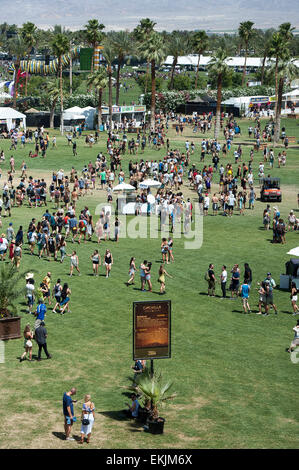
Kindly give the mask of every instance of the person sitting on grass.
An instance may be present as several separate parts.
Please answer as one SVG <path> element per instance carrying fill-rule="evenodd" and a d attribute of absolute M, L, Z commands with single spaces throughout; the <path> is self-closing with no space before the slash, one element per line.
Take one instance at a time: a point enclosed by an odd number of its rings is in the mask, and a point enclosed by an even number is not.
<path fill-rule="evenodd" d="M 127 410 L 125 410 L 128 417 L 131 418 L 135 419 L 138 418 L 138 414 L 140 405 L 138 401 L 137 396 L 134 392 L 130 397 L 132 401 L 132 404 L 126 403 L 129 409 Z"/>

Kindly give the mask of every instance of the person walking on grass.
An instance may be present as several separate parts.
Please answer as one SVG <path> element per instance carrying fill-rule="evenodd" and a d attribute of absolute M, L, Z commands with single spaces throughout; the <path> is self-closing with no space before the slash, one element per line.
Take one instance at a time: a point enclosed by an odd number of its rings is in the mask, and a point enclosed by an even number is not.
<path fill-rule="evenodd" d="M 288 350 L 287 348 L 287 352 L 291 353 L 298 345 L 299 347 L 299 320 L 297 320 L 297 324 L 296 325 L 293 329 L 294 333 L 294 338 L 290 346 Z"/>
<path fill-rule="evenodd" d="M 145 268 L 145 281 L 147 282 L 149 290 L 149 292 L 152 292 L 151 274 L 151 272 L 152 262 L 148 262 L 147 266 Z"/>
<path fill-rule="evenodd" d="M 147 264 L 147 260 L 144 260 L 142 264 L 141 262 L 140 269 L 140 275 L 141 287 L 141 291 L 145 291 L 145 271 Z"/>
<path fill-rule="evenodd" d="M 162 260 L 162 261 L 164 264 L 166 260 L 166 264 L 169 264 L 168 257 L 168 252 L 169 252 L 167 239 L 166 238 L 162 238 L 161 246 Z"/>
<path fill-rule="evenodd" d="M 32 359 L 32 345 L 33 347 L 32 341 L 33 337 L 33 333 L 31 329 L 30 324 L 27 324 L 25 327 L 23 334 L 24 338 L 24 347 L 25 351 L 20 358 L 20 362 L 21 362 L 26 359 L 27 355 L 27 352 L 29 355 L 29 361 L 33 360 Z"/>
<path fill-rule="evenodd" d="M 104 260 L 106 268 L 106 278 L 108 278 L 110 276 L 112 264 L 113 264 L 113 258 L 112 254 L 108 248 L 105 253 L 105 257 Z"/>
<path fill-rule="evenodd" d="M 226 298 L 226 290 L 227 276 L 227 272 L 226 267 L 224 264 L 222 267 L 222 271 L 220 276 L 221 288 L 222 294 L 222 298 Z"/>
<path fill-rule="evenodd" d="M 292 282 L 291 287 L 291 297 L 290 295 L 293 311 L 293 315 L 295 315 L 299 314 L 299 309 L 297 305 L 298 296 L 297 295 L 298 291 L 295 282 Z"/>
<path fill-rule="evenodd" d="M 93 270 L 93 274 L 94 276 L 98 276 L 98 269 L 100 264 L 101 266 L 101 258 L 99 253 L 98 250 L 95 250 L 93 254 L 90 258 L 92 260 Z"/>
<path fill-rule="evenodd" d="M 127 283 L 127 287 L 128 286 L 132 284 L 136 284 L 134 283 L 136 268 L 135 261 L 135 257 L 133 257 L 130 259 L 129 268 L 129 273 L 130 277 Z"/>
<path fill-rule="evenodd" d="M 173 241 L 172 237 L 169 237 L 168 240 L 168 248 L 169 258 L 171 262 L 174 262 L 173 249 Z"/>
<path fill-rule="evenodd" d="M 55 285 L 54 286 L 53 292 L 52 296 L 54 296 L 56 301 L 55 305 L 52 311 L 54 312 L 52 313 L 56 313 L 56 308 L 60 305 L 61 297 L 62 286 L 61 285 L 61 280 L 59 279 L 57 279 L 57 281 Z"/>
<path fill-rule="evenodd" d="M 79 277 L 81 274 L 79 268 L 79 261 L 78 257 L 76 253 L 76 251 L 73 251 L 71 255 L 67 254 L 71 259 L 70 270 L 69 276 L 72 276 L 74 268 L 77 270 Z"/>
<path fill-rule="evenodd" d="M 91 396 L 87 394 L 88 395 L 85 395 L 84 401 L 82 409 L 81 420 L 82 424 L 81 425 L 81 438 L 79 443 L 82 444 L 84 443 L 84 436 L 88 436 L 86 442 L 89 443 L 90 441 L 91 433 L 95 418 L 95 406 L 93 402 L 91 400 Z"/>
<path fill-rule="evenodd" d="M 72 431 L 73 422 L 77 421 L 74 415 L 74 410 L 73 403 L 77 403 L 75 402 L 77 401 L 72 399 L 72 396 L 76 395 L 76 388 L 72 387 L 70 391 L 64 393 L 63 398 L 63 407 L 64 423 L 64 427 L 66 440 L 74 441 L 75 439 L 72 437 L 70 437 L 71 429 Z"/>
<path fill-rule="evenodd" d="M 159 269 L 159 276 L 158 281 L 160 284 L 160 295 L 165 294 L 165 275 L 171 278 L 173 277 L 165 270 L 163 263 Z"/>
<path fill-rule="evenodd" d="M 46 355 L 47 359 L 49 359 L 52 357 L 49 353 L 47 349 L 47 331 L 45 327 L 45 323 L 46 322 L 42 321 L 41 322 L 37 329 L 36 327 L 35 334 L 35 339 L 38 345 L 38 357 L 37 361 L 41 361 L 41 353 L 42 349 L 43 349 Z"/>
<path fill-rule="evenodd" d="M 71 292 L 71 289 L 69 288 L 67 283 L 64 283 L 61 293 L 60 309 L 61 309 L 59 313 L 62 315 L 66 312 L 64 311 L 67 310 L 67 313 L 71 313 L 71 311 L 69 309 L 69 304 Z"/>
<path fill-rule="evenodd" d="M 241 295 L 244 312 L 245 314 L 249 313 L 251 313 L 250 307 L 248 301 L 250 288 L 248 284 L 248 281 L 245 279 L 243 284 L 240 287 L 240 295 Z"/>

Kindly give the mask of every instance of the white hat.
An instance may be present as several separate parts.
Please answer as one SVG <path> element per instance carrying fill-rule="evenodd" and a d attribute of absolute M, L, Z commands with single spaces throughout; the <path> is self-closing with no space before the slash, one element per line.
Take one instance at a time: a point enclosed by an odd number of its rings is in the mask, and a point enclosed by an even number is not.
<path fill-rule="evenodd" d="M 34 277 L 34 274 L 32 273 L 27 273 L 25 277 L 26 280 L 28 280 Z"/>

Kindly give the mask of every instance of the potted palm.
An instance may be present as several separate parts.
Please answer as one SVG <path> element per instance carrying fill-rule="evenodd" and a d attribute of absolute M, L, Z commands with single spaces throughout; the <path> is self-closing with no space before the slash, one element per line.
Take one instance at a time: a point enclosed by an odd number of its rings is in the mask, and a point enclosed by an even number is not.
<path fill-rule="evenodd" d="M 15 302 L 26 290 L 18 288 L 17 285 L 20 279 L 24 278 L 24 274 L 20 274 L 12 264 L 6 264 L 2 263 L 0 270 L 0 340 L 15 339 L 21 337 L 21 317 L 17 315 L 17 309 Z"/>
<path fill-rule="evenodd" d="M 164 430 L 164 425 L 165 419 L 159 415 L 159 408 L 163 406 L 166 401 L 173 399 L 176 395 L 176 393 L 168 394 L 172 386 L 172 382 L 167 382 L 163 383 L 162 375 L 160 373 L 151 375 L 150 371 L 147 368 L 136 380 L 136 385 L 131 388 L 142 397 L 146 409 L 148 409 L 148 415 L 146 424 L 150 433 L 155 434 L 162 434 Z"/>

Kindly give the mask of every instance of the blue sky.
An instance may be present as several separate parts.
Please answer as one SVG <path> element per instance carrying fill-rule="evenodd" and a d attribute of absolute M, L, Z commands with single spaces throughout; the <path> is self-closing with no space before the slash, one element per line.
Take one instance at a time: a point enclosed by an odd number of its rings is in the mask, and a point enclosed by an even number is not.
<path fill-rule="evenodd" d="M 216 0 L 104 0 L 38 0 L 0 0 L 0 22 L 15 23 L 19 25 L 27 21 L 32 21 L 40 27 L 46 28 L 58 23 L 73 29 L 79 29 L 89 18 L 97 18 L 106 25 L 106 30 L 133 29 L 141 18 L 148 17 L 157 23 L 156 30 L 188 29 L 232 30 L 237 29 L 241 21 L 250 20 L 255 23 L 255 27 L 262 28 L 276 27 L 283 22 L 290 21 L 294 27 L 299 28 L 299 15 L 298 0 L 228 0 L 224 1 Z"/>

